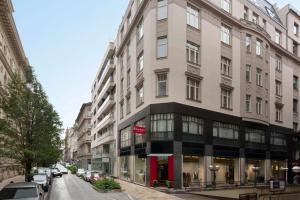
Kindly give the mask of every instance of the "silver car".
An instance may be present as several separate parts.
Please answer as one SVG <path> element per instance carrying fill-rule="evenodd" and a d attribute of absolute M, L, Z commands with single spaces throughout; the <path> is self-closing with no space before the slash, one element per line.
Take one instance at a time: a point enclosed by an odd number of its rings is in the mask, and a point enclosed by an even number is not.
<path fill-rule="evenodd" d="M 39 184 L 31 182 L 22 182 L 20 183 L 11 183 L 4 187 L 0 192 L 0 199 L 3 200 L 9 200 L 13 199 L 24 200 L 43 200 L 44 198 L 44 194 L 43 190 Z"/>
<path fill-rule="evenodd" d="M 41 185 L 44 191 L 47 192 L 49 188 L 49 178 L 48 180 L 47 174 L 43 173 L 45 174 L 38 174 L 33 176 L 33 181 L 31 182 L 39 183 L 37 184 Z"/>

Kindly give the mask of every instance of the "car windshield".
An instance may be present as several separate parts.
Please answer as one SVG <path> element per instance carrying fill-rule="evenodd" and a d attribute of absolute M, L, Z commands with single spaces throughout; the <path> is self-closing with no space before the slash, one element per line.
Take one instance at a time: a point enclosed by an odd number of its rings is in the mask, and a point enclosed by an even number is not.
<path fill-rule="evenodd" d="M 38 196 L 36 188 L 4 188 L 0 193 L 0 199 L 14 199 L 29 198 L 36 197 Z"/>
<path fill-rule="evenodd" d="M 84 172 L 84 169 L 78 169 L 78 172 Z"/>
<path fill-rule="evenodd" d="M 34 175 L 33 177 L 34 181 L 41 181 L 46 180 L 46 175 Z"/>

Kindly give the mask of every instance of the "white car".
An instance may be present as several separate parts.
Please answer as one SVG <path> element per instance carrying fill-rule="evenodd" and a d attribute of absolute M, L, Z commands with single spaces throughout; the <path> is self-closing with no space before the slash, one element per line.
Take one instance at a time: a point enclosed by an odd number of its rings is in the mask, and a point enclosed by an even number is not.
<path fill-rule="evenodd" d="M 46 193 L 48 190 L 49 186 L 48 177 L 47 179 L 47 174 L 43 173 L 45 174 L 38 174 L 33 176 L 33 181 L 31 182 L 34 182 L 40 185 L 40 187 L 41 185 L 43 189 Z"/>
<path fill-rule="evenodd" d="M 81 176 L 85 174 L 85 170 L 81 168 L 80 167 L 77 171 L 76 175 L 80 177 Z"/>

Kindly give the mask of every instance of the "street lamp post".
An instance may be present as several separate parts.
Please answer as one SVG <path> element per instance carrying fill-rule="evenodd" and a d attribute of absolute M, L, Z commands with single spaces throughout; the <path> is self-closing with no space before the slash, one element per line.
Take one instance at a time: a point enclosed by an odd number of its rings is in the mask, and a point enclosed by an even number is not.
<path fill-rule="evenodd" d="M 220 166 L 216 165 L 211 165 L 210 164 L 209 169 L 213 174 L 213 180 L 212 184 L 215 188 L 216 186 L 216 173 L 220 168 Z"/>
<path fill-rule="evenodd" d="M 255 176 L 255 180 L 254 185 L 256 188 L 257 182 L 257 174 L 260 169 L 260 167 L 254 166 L 252 168 L 253 172 L 254 170 Z"/>

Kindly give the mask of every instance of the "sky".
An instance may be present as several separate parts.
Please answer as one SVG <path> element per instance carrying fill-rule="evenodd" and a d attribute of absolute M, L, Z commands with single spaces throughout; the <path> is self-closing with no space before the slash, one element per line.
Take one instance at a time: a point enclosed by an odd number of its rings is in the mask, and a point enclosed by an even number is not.
<path fill-rule="evenodd" d="M 30 63 L 33 67 L 51 102 L 60 116 L 64 124 L 64 128 L 73 126 L 74 123 L 82 104 L 90 101 L 91 86 L 101 62 L 102 57 L 106 50 L 108 42 L 114 40 L 122 17 L 127 7 L 129 0 L 12 0 L 14 8 L 14 17 L 23 46 Z M 269 0 L 272 4 L 277 3 L 279 7 L 289 3 L 300 10 L 300 0 Z"/>

